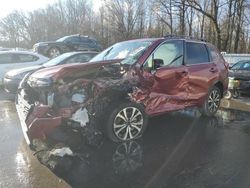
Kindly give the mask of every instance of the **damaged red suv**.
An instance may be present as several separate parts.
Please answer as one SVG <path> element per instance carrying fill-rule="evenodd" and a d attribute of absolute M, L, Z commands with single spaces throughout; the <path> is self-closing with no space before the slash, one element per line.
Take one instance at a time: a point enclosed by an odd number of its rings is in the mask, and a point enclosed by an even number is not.
<path fill-rule="evenodd" d="M 55 128 L 62 126 L 83 129 L 86 125 L 103 131 L 107 137 L 114 141 L 126 141 L 139 137 L 146 128 L 149 117 L 190 107 L 199 107 L 201 113 L 207 116 L 212 116 L 218 110 L 223 93 L 227 90 L 228 74 L 227 65 L 217 48 L 207 42 L 177 37 L 142 39 L 119 42 L 108 48 L 92 59 L 89 63 L 64 65 L 43 69 L 26 76 L 20 84 L 16 104 L 23 131 L 27 142 L 32 144 L 32 139 L 45 139 Z"/>

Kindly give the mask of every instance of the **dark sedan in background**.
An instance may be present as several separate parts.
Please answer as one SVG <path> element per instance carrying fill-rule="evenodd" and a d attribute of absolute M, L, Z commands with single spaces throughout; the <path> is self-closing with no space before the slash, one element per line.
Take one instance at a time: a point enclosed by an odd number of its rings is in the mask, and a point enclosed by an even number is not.
<path fill-rule="evenodd" d="M 33 47 L 33 50 L 38 53 L 41 54 L 42 54 L 51 58 L 53 58 L 57 56 L 66 52 L 77 51 L 95 51 L 99 52 L 101 51 L 101 47 L 99 43 L 94 39 L 87 37 L 89 36 L 75 35 L 69 35 L 71 36 L 66 36 L 59 39 L 55 41 L 43 42 L 36 43 Z"/>
<path fill-rule="evenodd" d="M 35 72 L 36 70 L 48 67 L 50 67 L 58 65 L 73 63 L 79 62 L 80 63 L 88 62 L 91 59 L 99 53 L 97 52 L 93 52 L 87 51 L 89 52 L 71 52 L 65 53 L 48 61 L 49 62 L 44 63 L 41 65 L 32 66 L 24 68 L 16 69 L 14 69 L 6 73 L 4 79 L 4 86 L 6 91 L 10 93 L 16 93 L 17 90 L 20 83 L 24 76 L 30 72 Z"/>
<path fill-rule="evenodd" d="M 230 78 L 233 79 L 238 82 L 238 88 L 237 88 L 241 93 L 250 94 L 250 60 L 243 60 L 245 61 L 240 61 L 236 63 L 230 68 L 229 75 Z"/>

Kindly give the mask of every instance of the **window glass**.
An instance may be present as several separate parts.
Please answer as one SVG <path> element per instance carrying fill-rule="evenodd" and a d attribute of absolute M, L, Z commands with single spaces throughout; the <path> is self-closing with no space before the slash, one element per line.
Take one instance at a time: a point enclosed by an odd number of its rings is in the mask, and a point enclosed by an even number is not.
<path fill-rule="evenodd" d="M 72 42 L 73 43 L 81 41 L 79 39 L 81 38 L 77 37 L 69 37 L 65 39 L 65 42 Z"/>
<path fill-rule="evenodd" d="M 107 60 L 124 59 L 121 63 L 124 64 L 134 64 L 147 48 L 152 44 L 152 40 L 139 40 L 137 41 L 128 41 L 117 43 L 103 51 L 90 60 L 92 61 L 91 62 Z"/>
<path fill-rule="evenodd" d="M 28 62 L 30 62 L 37 61 L 39 58 L 35 56 L 27 54 L 13 54 L 13 61 L 17 63 Z"/>
<path fill-rule="evenodd" d="M 93 41 L 87 38 L 83 37 L 81 37 L 81 42 L 86 43 L 93 43 Z"/>
<path fill-rule="evenodd" d="M 10 54 L 0 54 L 0 64 L 7 64 L 12 63 L 12 55 Z"/>
<path fill-rule="evenodd" d="M 87 62 L 93 57 L 92 54 L 80 54 L 78 55 L 77 55 L 67 60 L 65 63 L 74 63 L 83 62 Z"/>
<path fill-rule="evenodd" d="M 239 62 L 232 66 L 234 67 L 230 68 L 233 70 L 250 70 L 250 62 L 248 62 L 242 61 L 244 62 Z"/>
<path fill-rule="evenodd" d="M 144 67 L 151 68 L 153 67 L 153 59 L 159 59 L 163 61 L 163 66 L 173 67 L 177 67 L 182 65 L 183 63 L 183 41 L 172 41 L 163 44 L 154 51 L 148 59 L 144 65 Z"/>
<path fill-rule="evenodd" d="M 43 64 L 44 67 L 49 67 L 54 66 L 60 64 L 60 63 L 68 58 L 74 54 L 71 53 L 66 53 L 62 54 L 54 58 Z"/>
<path fill-rule="evenodd" d="M 221 57 L 220 56 L 219 52 L 214 46 L 208 45 L 208 49 L 209 49 L 210 56 L 213 62 L 218 61 L 219 61 Z"/>
<path fill-rule="evenodd" d="M 205 63 L 209 62 L 209 57 L 205 44 L 189 42 L 187 42 L 186 45 L 187 61 L 186 63 L 189 64 L 196 64 Z"/>

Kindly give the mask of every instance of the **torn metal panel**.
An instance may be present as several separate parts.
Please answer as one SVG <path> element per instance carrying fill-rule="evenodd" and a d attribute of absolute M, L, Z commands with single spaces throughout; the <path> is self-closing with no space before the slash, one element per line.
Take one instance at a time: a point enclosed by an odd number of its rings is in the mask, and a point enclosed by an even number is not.
<path fill-rule="evenodd" d="M 79 109 L 74 113 L 70 119 L 76 122 L 79 122 L 81 127 L 82 127 L 86 126 L 89 121 L 89 119 L 88 112 L 86 108 L 81 109 L 83 108 Z"/>
<path fill-rule="evenodd" d="M 64 148 L 55 149 L 51 151 L 50 150 L 50 155 L 58 156 L 61 157 L 68 156 L 72 156 L 73 154 L 72 150 L 68 147 L 62 147 Z"/>

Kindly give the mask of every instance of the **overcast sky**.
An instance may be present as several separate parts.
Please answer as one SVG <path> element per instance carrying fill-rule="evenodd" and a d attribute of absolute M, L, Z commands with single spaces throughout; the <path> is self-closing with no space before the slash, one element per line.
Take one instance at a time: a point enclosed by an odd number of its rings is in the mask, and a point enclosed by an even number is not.
<path fill-rule="evenodd" d="M 39 8 L 43 8 L 47 6 L 48 4 L 52 4 L 58 1 L 59 0 L 1 0 L 0 13 L 0 18 L 2 18 L 4 17 L 13 11 L 16 10 L 31 11 Z M 94 8 L 95 9 L 98 7 L 96 6 L 100 6 L 100 3 L 98 3 L 98 0 L 89 0 L 93 2 Z"/>

